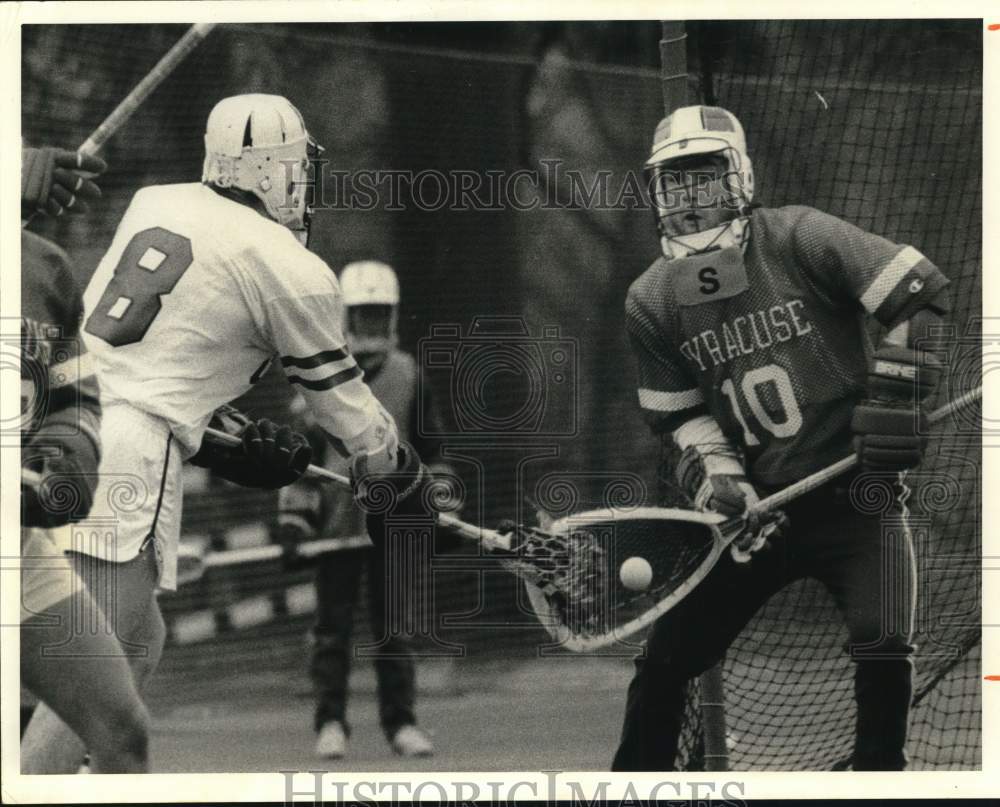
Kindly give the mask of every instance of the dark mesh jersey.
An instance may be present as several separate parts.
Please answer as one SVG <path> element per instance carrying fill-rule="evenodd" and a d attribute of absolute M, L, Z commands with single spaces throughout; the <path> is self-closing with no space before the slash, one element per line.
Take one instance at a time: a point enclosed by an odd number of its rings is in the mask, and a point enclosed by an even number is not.
<path fill-rule="evenodd" d="M 740 267 L 726 274 L 721 293 L 697 295 L 720 285 L 699 271 L 699 259 L 658 260 L 630 287 L 626 305 L 626 326 L 639 365 L 639 403 L 654 429 L 677 428 L 688 409 L 693 414 L 707 407 L 732 443 L 745 449 L 751 479 L 766 485 L 785 485 L 847 455 L 851 450 L 851 410 L 865 392 L 867 361 L 864 315 L 869 313 L 888 328 L 905 320 L 947 285 L 947 278 L 914 247 L 895 244 L 830 215 L 801 205 L 774 209 L 758 208 L 751 213 L 750 238 Z"/>
<path fill-rule="evenodd" d="M 82 313 L 82 300 L 65 252 L 52 242 L 23 229 L 21 239 L 22 260 L 21 283 L 21 379 L 22 435 L 27 440 L 44 422 L 49 429 L 57 429 L 67 435 L 83 433 L 99 445 L 98 433 L 101 413 L 98 382 L 79 334 L 79 324 Z"/>

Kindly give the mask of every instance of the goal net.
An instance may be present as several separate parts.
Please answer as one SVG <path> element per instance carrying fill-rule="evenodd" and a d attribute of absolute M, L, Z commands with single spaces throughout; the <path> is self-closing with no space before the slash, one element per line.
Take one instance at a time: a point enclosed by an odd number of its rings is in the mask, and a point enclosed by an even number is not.
<path fill-rule="evenodd" d="M 981 32 L 978 21 L 929 24 L 923 21 L 767 22 L 689 24 L 689 59 L 704 101 L 731 109 L 746 126 L 761 201 L 768 205 L 809 204 L 896 241 L 916 245 L 951 279 L 948 374 L 931 408 L 979 386 L 981 351 L 991 337 L 981 331 Z M 916 678 L 909 747 L 911 766 L 920 770 L 980 767 L 981 522 L 980 409 L 977 404 L 934 428 L 923 466 L 907 475 L 919 580 L 915 645 Z M 815 582 L 805 581 L 785 589 L 762 609 L 729 649 L 724 668 L 731 770 L 811 770 L 847 766 L 854 739 L 853 665 L 845 651 L 846 629 L 829 595 Z M 697 685 L 692 687 L 683 746 L 683 765 L 699 767 L 701 748 Z"/>

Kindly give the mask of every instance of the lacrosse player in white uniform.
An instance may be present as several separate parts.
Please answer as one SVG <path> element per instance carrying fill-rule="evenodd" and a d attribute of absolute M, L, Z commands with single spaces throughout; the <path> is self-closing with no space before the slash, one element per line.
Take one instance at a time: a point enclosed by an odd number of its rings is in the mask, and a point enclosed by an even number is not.
<path fill-rule="evenodd" d="M 133 667 L 141 686 L 158 664 L 165 632 L 154 590 L 175 588 L 182 494 L 181 464 L 188 459 L 242 485 L 279 488 L 300 477 L 312 455 L 305 439 L 268 421 L 250 422 L 225 405 L 249 390 L 274 359 L 279 361 L 294 389 L 301 394 L 334 447 L 351 460 L 358 504 L 365 506 L 363 477 L 389 474 L 399 502 L 415 497 L 427 476 L 416 453 L 398 441 L 395 423 L 372 394 L 345 342 L 339 287 L 333 270 L 306 248 L 311 210 L 310 162 L 321 153 L 296 108 L 282 96 L 251 94 L 222 99 L 209 114 L 205 137 L 206 154 L 201 182 L 147 187 L 137 191 L 85 293 L 82 332 L 102 386 L 104 413 L 101 431 L 103 453 L 90 521 L 101 529 L 62 530 L 60 543 L 88 581 L 114 573 L 118 600 L 112 618 L 120 640 L 135 653 Z M 44 758 L 39 766 L 50 772 L 75 772 L 84 748 L 41 709 L 27 729 L 22 753 Z M 242 446 L 234 449 L 202 437 L 214 415 L 214 424 L 242 437 Z"/>

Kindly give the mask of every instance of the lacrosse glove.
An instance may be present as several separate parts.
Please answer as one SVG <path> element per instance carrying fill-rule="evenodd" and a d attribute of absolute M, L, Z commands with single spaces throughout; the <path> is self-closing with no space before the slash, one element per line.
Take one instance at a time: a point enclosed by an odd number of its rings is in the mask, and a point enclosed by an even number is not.
<path fill-rule="evenodd" d="M 229 405 L 217 409 L 209 423 L 210 427 L 241 438 L 241 445 L 233 446 L 223 443 L 206 433 L 200 449 L 190 460 L 192 464 L 210 469 L 214 474 L 242 486 L 270 490 L 281 488 L 298 480 L 305 472 L 312 459 L 312 449 L 306 437 L 285 425 L 281 426 L 265 418 L 254 421 Z"/>
<path fill-rule="evenodd" d="M 914 468 L 920 463 L 927 440 L 927 422 L 919 404 L 935 390 L 943 369 L 940 361 L 933 353 L 887 344 L 876 351 L 868 375 L 868 397 L 855 407 L 851 423 L 856 451 L 863 468 L 869 471 L 898 472 Z"/>
<path fill-rule="evenodd" d="M 27 218 L 37 212 L 57 217 L 65 213 L 87 213 L 89 201 L 94 201 L 101 196 L 100 188 L 84 174 L 100 174 L 107 170 L 107 164 L 99 157 L 50 147 L 36 148 L 24 147 L 22 151 L 22 191 L 21 196 L 22 218 Z"/>

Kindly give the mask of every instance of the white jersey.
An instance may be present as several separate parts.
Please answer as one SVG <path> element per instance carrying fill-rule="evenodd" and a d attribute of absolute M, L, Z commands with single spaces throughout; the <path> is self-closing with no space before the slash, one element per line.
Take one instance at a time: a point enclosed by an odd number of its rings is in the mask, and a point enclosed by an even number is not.
<path fill-rule="evenodd" d="M 389 442 L 393 426 L 361 378 L 363 374 L 345 346 L 339 286 L 332 270 L 318 257 L 305 249 L 288 229 L 198 183 L 146 187 L 136 193 L 84 295 L 83 337 L 97 368 L 105 405 L 121 401 L 166 421 L 186 458 L 199 449 L 205 427 L 215 409 L 247 392 L 276 357 L 291 383 L 301 392 L 325 431 L 344 452 L 370 451 Z"/>

